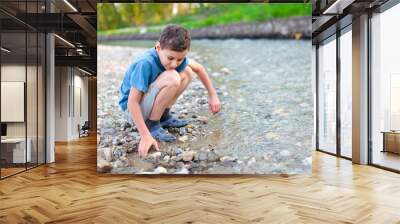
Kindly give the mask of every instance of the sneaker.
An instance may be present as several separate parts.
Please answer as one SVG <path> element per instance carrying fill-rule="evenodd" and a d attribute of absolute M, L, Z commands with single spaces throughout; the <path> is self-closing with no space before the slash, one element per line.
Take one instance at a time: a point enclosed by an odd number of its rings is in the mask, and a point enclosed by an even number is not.
<path fill-rule="evenodd" d="M 175 119 L 177 118 L 171 117 L 168 119 L 160 122 L 160 123 L 163 128 L 168 128 L 170 127 L 174 128 L 178 128 L 183 127 L 189 124 L 189 121 L 185 120 Z"/>
<path fill-rule="evenodd" d="M 156 128 L 151 131 L 150 132 L 153 138 L 160 140 L 158 141 L 171 142 L 176 140 L 176 137 L 173 135 L 169 133 L 160 126 L 159 128 Z"/>

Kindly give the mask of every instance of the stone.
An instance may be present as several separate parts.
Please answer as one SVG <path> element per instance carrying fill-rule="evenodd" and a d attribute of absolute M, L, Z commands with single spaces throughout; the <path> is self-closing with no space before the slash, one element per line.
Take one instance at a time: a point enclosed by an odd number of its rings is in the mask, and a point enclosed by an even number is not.
<path fill-rule="evenodd" d="M 208 101 L 206 100 L 208 99 L 202 98 L 198 99 L 197 100 L 197 104 L 202 104 L 200 105 L 204 104 L 207 104 Z"/>
<path fill-rule="evenodd" d="M 178 141 L 183 143 L 187 141 L 188 140 L 188 136 L 186 135 L 180 137 L 179 136 Z"/>
<path fill-rule="evenodd" d="M 112 150 L 109 148 L 103 148 L 101 149 L 102 153 L 101 156 L 105 161 L 110 162 L 111 162 L 113 157 L 112 154 Z"/>
<path fill-rule="evenodd" d="M 210 152 L 207 152 L 207 160 L 211 162 L 214 162 L 219 160 L 219 155 L 212 151 L 208 151 Z"/>
<path fill-rule="evenodd" d="M 113 140 L 112 144 L 114 145 L 118 145 L 118 146 L 123 144 L 125 142 L 119 137 L 115 137 Z"/>
<path fill-rule="evenodd" d="M 197 153 L 196 152 L 195 159 L 197 161 L 203 161 L 207 160 L 207 152 L 201 151 Z"/>
<path fill-rule="evenodd" d="M 193 129 L 188 127 L 187 130 L 188 133 L 192 133 Z"/>
<path fill-rule="evenodd" d="M 233 162 L 237 160 L 236 158 L 229 156 L 224 156 L 220 158 L 220 161 L 223 162 Z"/>
<path fill-rule="evenodd" d="M 211 76 L 214 77 L 218 77 L 222 75 L 223 74 L 216 72 L 211 73 Z"/>
<path fill-rule="evenodd" d="M 265 161 L 271 161 L 271 156 L 268 155 L 264 155 L 263 158 Z"/>
<path fill-rule="evenodd" d="M 169 162 L 170 158 L 170 157 L 171 156 L 168 155 L 164 156 L 163 161 L 165 162 Z"/>
<path fill-rule="evenodd" d="M 175 172 L 175 174 L 189 174 L 189 170 L 187 168 L 183 167 L 182 168 Z"/>
<path fill-rule="evenodd" d="M 131 136 L 125 136 L 124 138 L 125 142 L 130 142 L 134 140 L 135 139 Z"/>
<path fill-rule="evenodd" d="M 114 168 L 123 167 L 124 165 L 122 161 L 118 160 L 114 162 L 112 162 L 113 169 Z"/>
<path fill-rule="evenodd" d="M 286 157 L 291 155 L 291 152 L 288 150 L 282 150 L 281 152 L 280 150 L 280 155 L 281 155 Z"/>
<path fill-rule="evenodd" d="M 181 168 L 184 167 L 185 164 L 182 162 L 177 162 L 176 165 L 177 168 Z"/>
<path fill-rule="evenodd" d="M 272 132 L 269 132 L 265 135 L 268 140 L 274 140 L 279 138 L 279 137 L 276 133 Z"/>
<path fill-rule="evenodd" d="M 152 172 L 155 174 L 166 174 L 167 172 L 167 171 L 164 167 L 160 166 L 159 166 Z"/>
<path fill-rule="evenodd" d="M 130 129 L 132 125 L 128 122 L 124 122 L 123 125 L 123 129 L 124 131 L 128 129 L 129 127 Z"/>
<path fill-rule="evenodd" d="M 156 152 L 150 155 L 150 156 L 155 159 L 159 158 L 160 156 L 161 158 L 161 152 Z"/>
<path fill-rule="evenodd" d="M 247 163 L 247 165 L 252 165 L 256 163 L 256 161 L 255 157 L 252 157 Z"/>
<path fill-rule="evenodd" d="M 112 168 L 112 167 L 111 163 L 103 159 L 100 159 L 97 163 L 97 171 L 103 173 L 109 172 Z"/>
<path fill-rule="evenodd" d="M 133 143 L 135 144 L 131 144 L 126 147 L 127 151 L 127 153 L 130 153 L 136 150 L 137 148 L 138 150 L 138 143 Z"/>
<path fill-rule="evenodd" d="M 224 74 L 231 74 L 232 73 L 228 68 L 224 67 L 219 70 Z"/>
<path fill-rule="evenodd" d="M 182 136 L 186 134 L 187 132 L 185 127 L 181 127 L 180 129 L 179 127 L 179 135 Z"/>
<path fill-rule="evenodd" d="M 183 154 L 179 154 L 179 155 L 171 157 L 171 160 L 177 161 L 181 161 L 183 158 Z"/>
<path fill-rule="evenodd" d="M 126 156 L 126 151 L 123 150 L 126 150 L 121 147 L 116 147 L 112 149 L 112 155 L 114 160 L 118 160 L 121 157 Z"/>
<path fill-rule="evenodd" d="M 193 160 L 196 153 L 193 151 L 188 151 L 184 153 L 183 156 L 183 161 L 191 161 Z"/>
<path fill-rule="evenodd" d="M 197 119 L 199 121 L 203 123 L 203 124 L 207 124 L 208 122 L 208 118 L 204 116 L 198 116 Z"/>
<path fill-rule="evenodd" d="M 180 148 L 176 148 L 175 151 L 175 155 L 178 155 L 183 153 L 183 150 Z"/>

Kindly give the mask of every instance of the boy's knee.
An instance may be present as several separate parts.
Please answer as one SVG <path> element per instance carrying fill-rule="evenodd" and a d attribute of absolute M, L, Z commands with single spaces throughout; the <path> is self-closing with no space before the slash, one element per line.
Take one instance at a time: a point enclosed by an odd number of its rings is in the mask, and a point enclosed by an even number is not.
<path fill-rule="evenodd" d="M 166 80 L 166 84 L 169 86 L 176 86 L 176 87 L 180 85 L 181 81 L 180 77 L 177 71 L 175 70 L 169 70 L 164 72 L 163 73 L 163 74 Z"/>

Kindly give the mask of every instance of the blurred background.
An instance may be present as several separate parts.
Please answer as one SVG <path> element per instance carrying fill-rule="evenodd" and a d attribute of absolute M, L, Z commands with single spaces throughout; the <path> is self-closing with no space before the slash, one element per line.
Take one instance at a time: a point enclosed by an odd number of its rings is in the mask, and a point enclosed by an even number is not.
<path fill-rule="evenodd" d="M 258 22 L 262 22 L 278 18 L 286 18 L 296 16 L 311 16 L 311 4 L 298 4 L 294 3 L 276 4 L 252 3 L 239 3 L 235 4 L 223 3 L 157 3 L 135 4 L 120 3 L 110 4 L 105 3 L 101 4 L 97 4 L 98 20 L 98 35 L 105 35 L 137 34 L 149 32 L 159 32 L 163 24 L 176 23 L 190 29 L 201 28 L 217 25 L 223 25 L 246 22 L 247 23 Z"/>

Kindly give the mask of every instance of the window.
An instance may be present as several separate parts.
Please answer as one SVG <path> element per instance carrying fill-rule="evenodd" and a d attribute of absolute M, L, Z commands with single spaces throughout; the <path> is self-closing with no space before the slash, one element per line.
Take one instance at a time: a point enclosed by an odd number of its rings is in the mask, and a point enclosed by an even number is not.
<path fill-rule="evenodd" d="M 319 149 L 328 152 L 332 153 L 336 153 L 336 41 L 334 36 L 331 41 L 319 46 L 318 51 L 318 65 L 319 63 L 318 72 L 318 112 L 319 118 L 318 131 L 319 137 L 318 141 L 319 145 Z"/>

